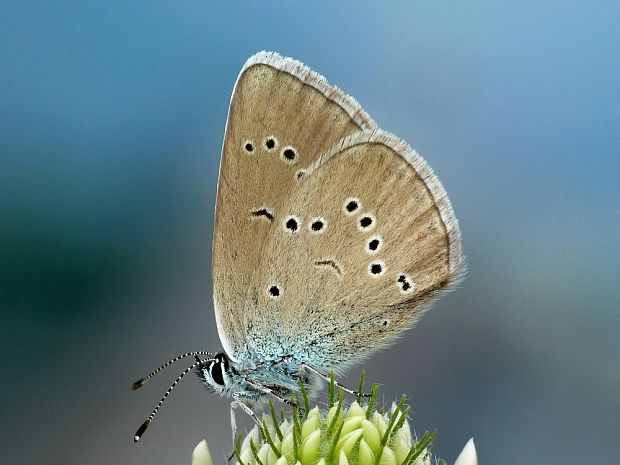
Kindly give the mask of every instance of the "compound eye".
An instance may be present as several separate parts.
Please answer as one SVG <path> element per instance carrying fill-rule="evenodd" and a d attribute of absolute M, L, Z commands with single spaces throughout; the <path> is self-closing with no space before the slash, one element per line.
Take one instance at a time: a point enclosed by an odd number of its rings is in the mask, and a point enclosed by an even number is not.
<path fill-rule="evenodd" d="M 222 360 L 218 360 L 211 364 L 209 370 L 212 380 L 219 385 L 224 386 L 225 384 L 223 372 L 224 369 Z"/>

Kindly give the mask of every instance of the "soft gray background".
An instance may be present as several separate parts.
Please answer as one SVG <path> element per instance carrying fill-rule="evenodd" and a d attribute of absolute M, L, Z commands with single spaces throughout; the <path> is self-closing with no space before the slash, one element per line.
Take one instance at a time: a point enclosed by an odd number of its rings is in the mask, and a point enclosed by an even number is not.
<path fill-rule="evenodd" d="M 130 383 L 171 355 L 192 349 L 219 349 L 211 302 L 210 249 L 218 159 L 230 92 L 241 65 L 253 52 L 269 48 L 300 59 L 356 97 L 381 126 L 405 138 L 428 159 L 448 189 L 462 226 L 471 271 L 461 288 L 442 300 L 410 334 L 366 364 L 370 380 L 381 382 L 386 400 L 406 392 L 412 396 L 416 429 L 440 428 L 435 450 L 451 462 L 469 437 L 475 436 L 482 465 L 617 463 L 620 403 L 619 231 L 620 169 L 619 155 L 620 9 L 616 1 L 307 2 L 111 1 L 58 1 L 0 2 L 0 369 L 0 462 L 8 464 L 187 464 L 194 445 L 206 436 L 218 462 L 229 449 L 228 402 L 206 394 L 195 377 L 181 384 L 138 446 L 132 443 L 132 435 L 181 366 L 171 370 L 137 393 L 130 392 Z"/>

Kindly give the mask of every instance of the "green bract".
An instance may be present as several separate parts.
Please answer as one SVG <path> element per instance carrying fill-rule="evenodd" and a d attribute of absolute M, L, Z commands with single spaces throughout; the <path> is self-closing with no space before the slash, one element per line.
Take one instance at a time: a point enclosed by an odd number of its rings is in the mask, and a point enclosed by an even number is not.
<path fill-rule="evenodd" d="M 328 406 L 321 411 L 318 406 L 311 409 L 304 391 L 300 403 L 304 408 L 293 408 L 290 418 L 285 418 L 283 412 L 278 416 L 270 403 L 270 413 L 263 416 L 261 427 L 256 425 L 235 448 L 236 465 L 431 465 L 431 458 L 428 448 L 436 433 L 427 432 L 419 439 L 413 438 L 407 419 L 409 408 L 405 404 L 405 396 L 386 413 L 375 408 L 377 388 L 373 386 L 370 397 L 363 404 L 361 396 L 346 407 L 341 390 L 338 401 L 334 403 L 334 386 L 330 383 Z M 202 443 L 196 448 L 195 455 L 205 456 L 206 443 Z M 207 465 L 206 461 L 195 460 L 194 465 Z"/>

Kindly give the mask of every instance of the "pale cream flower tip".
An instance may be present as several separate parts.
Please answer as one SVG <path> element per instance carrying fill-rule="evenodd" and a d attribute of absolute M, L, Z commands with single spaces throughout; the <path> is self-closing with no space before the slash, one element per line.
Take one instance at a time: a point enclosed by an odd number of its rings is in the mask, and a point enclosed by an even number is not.
<path fill-rule="evenodd" d="M 453 465 L 478 465 L 478 463 L 476 451 L 473 438 L 471 438 L 467 443 Z"/>
<path fill-rule="evenodd" d="M 195 448 L 192 454 L 192 465 L 213 465 L 213 463 L 206 439 L 203 439 Z"/>

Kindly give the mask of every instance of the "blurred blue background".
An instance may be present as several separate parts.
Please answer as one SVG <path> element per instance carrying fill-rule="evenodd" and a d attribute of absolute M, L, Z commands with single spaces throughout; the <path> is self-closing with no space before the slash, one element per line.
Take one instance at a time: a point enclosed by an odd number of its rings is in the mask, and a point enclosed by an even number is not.
<path fill-rule="evenodd" d="M 461 223 L 470 272 L 460 289 L 441 300 L 412 332 L 365 364 L 371 381 L 381 382 L 386 400 L 407 392 L 413 400 L 413 421 L 418 431 L 439 427 L 435 451 L 451 463 L 470 436 L 475 436 L 482 465 L 617 463 L 620 403 L 620 303 L 619 280 L 620 186 L 620 5 L 613 1 L 260 2 L 156 1 L 81 2 L 63 1 L 0 2 L 0 393 L 0 451 L 6 464 L 188 464 L 194 444 L 206 436 L 218 464 L 229 450 L 228 402 L 206 394 L 195 377 L 181 383 L 139 445 L 132 444 L 133 434 L 177 372 L 175 368 L 135 394 L 129 384 L 170 356 L 191 349 L 219 349 L 210 284 L 210 248 L 220 147 L 231 89 L 245 59 L 259 50 L 273 50 L 302 60 L 359 100 L 380 126 L 401 136 L 425 156 L 445 184 Z M 347 380 L 354 384 L 359 368 Z"/>

